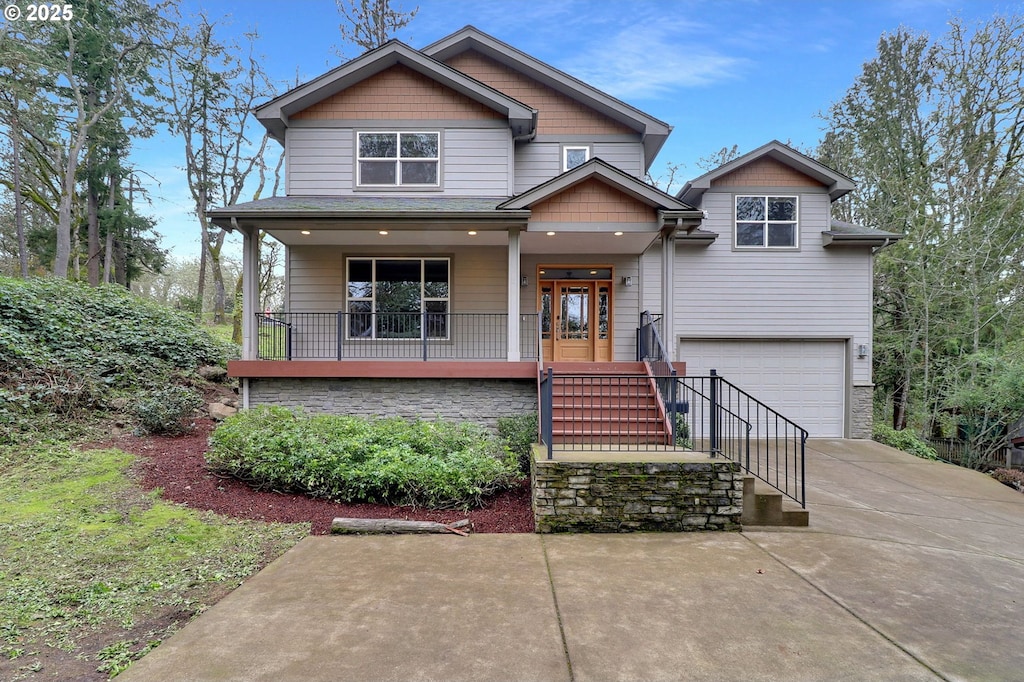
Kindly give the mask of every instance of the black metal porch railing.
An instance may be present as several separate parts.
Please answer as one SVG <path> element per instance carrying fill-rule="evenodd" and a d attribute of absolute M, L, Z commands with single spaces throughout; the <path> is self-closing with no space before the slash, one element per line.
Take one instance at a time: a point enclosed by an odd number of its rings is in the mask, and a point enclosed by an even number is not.
<path fill-rule="evenodd" d="M 506 360 L 508 356 L 508 315 L 504 313 L 356 313 L 334 312 L 279 312 L 256 314 L 256 328 L 258 335 L 258 360 L 358 359 L 457 360 Z M 522 360 L 537 360 L 539 356 L 538 334 L 539 313 L 520 314 L 519 349 Z"/>
<path fill-rule="evenodd" d="M 556 374 L 550 368 L 540 376 L 540 432 L 550 460 L 556 450 L 664 451 L 675 450 L 705 453 L 712 457 L 724 457 L 739 464 L 741 468 L 805 507 L 805 450 L 807 434 L 805 430 L 712 371 L 709 376 Z M 667 399 L 658 404 L 654 396 L 654 386 L 666 386 Z"/>

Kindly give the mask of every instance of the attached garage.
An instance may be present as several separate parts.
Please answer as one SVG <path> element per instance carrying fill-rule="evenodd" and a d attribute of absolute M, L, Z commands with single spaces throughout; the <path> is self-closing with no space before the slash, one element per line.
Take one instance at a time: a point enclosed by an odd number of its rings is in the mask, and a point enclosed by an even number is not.
<path fill-rule="evenodd" d="M 678 359 L 685 362 L 687 375 L 707 375 L 713 368 L 724 378 L 805 429 L 814 437 L 843 437 L 846 388 L 846 341 L 831 339 L 749 339 L 684 339 L 680 341 Z"/>

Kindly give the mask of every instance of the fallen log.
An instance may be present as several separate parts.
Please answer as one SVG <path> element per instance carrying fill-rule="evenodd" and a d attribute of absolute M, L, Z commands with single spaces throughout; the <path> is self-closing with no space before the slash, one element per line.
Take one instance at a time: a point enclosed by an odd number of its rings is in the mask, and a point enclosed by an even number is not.
<path fill-rule="evenodd" d="M 331 525 L 331 532 L 336 534 L 359 533 L 375 534 L 420 533 L 451 533 L 464 536 L 469 535 L 462 529 L 470 527 L 470 521 L 465 519 L 448 524 L 429 521 L 420 521 L 396 519 L 335 518 Z"/>

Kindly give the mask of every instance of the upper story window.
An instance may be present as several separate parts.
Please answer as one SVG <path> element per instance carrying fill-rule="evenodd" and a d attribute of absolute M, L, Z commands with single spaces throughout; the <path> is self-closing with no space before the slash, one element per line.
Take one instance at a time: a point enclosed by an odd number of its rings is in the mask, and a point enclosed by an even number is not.
<path fill-rule="evenodd" d="M 590 159 L 591 150 L 589 146 L 562 146 L 562 171 L 565 172 L 583 164 Z"/>
<path fill-rule="evenodd" d="M 358 137 L 358 186 L 395 186 L 438 187 L 439 169 L 439 132 L 359 132 Z"/>
<path fill-rule="evenodd" d="M 740 248 L 796 248 L 798 244 L 798 199 L 794 196 L 755 196 L 744 195 L 735 197 L 735 247 Z"/>

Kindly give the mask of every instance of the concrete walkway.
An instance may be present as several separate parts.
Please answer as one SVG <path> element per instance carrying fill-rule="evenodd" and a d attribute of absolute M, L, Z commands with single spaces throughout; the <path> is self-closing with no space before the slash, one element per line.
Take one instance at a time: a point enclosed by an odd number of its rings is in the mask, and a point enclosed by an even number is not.
<path fill-rule="evenodd" d="M 205 680 L 870 680 L 1024 680 L 1024 496 L 979 473 L 915 458 L 869 441 L 812 440 L 808 460 L 810 528 L 697 534 L 309 537 L 121 675 L 118 682 Z"/>

